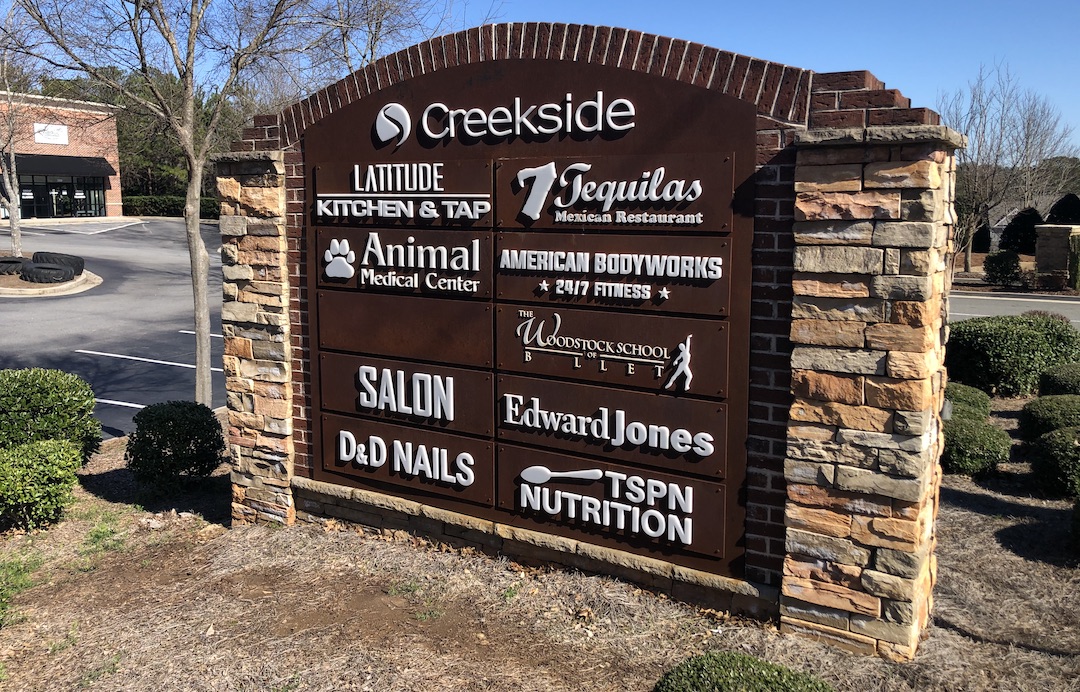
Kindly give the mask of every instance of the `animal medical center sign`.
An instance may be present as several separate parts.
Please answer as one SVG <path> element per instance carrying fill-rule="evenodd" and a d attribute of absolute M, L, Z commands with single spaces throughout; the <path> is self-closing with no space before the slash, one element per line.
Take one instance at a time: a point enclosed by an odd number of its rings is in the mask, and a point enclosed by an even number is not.
<path fill-rule="evenodd" d="M 306 131 L 307 208 L 315 476 L 318 480 L 372 489 L 467 514 L 725 574 L 738 574 L 744 516 L 738 495 L 745 475 L 751 222 L 737 201 L 754 169 L 755 112 L 751 105 L 687 84 L 610 67 L 533 60 L 477 64 L 440 70 L 377 92 L 325 118 Z"/>

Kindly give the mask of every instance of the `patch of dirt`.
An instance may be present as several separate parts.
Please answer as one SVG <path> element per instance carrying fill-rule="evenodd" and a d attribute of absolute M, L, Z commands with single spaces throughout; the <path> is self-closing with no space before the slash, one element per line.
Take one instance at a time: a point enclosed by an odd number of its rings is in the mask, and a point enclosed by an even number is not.
<path fill-rule="evenodd" d="M 563 570 L 536 569 L 397 532 L 375 532 L 330 521 L 320 526 L 225 528 L 229 497 L 227 477 L 187 494 L 144 500 L 123 467 L 123 440 L 110 441 L 82 472 L 76 502 L 65 521 L 47 531 L 0 536 L 0 559 L 32 555 L 43 561 L 34 574 L 36 585 L 13 599 L 18 620 L 0 630 L 0 688 L 7 690 L 107 689 L 112 690 L 492 690 L 650 690 L 664 671 L 689 656 L 710 649 L 737 650 L 815 674 L 842 690 L 1080 690 L 1080 575 L 1063 557 L 1069 504 L 1027 495 L 1021 482 L 1007 488 L 950 476 L 943 486 L 939 528 L 939 578 L 933 624 L 915 662 L 903 665 L 849 654 L 794 636 L 779 635 L 774 626 L 684 604 L 615 579 Z M 99 551 L 101 535 L 111 531 L 112 545 Z"/>

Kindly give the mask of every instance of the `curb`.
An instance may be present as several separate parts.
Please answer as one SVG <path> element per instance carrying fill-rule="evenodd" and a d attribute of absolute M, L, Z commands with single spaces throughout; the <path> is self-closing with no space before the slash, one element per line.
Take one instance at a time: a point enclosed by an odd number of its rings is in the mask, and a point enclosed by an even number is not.
<path fill-rule="evenodd" d="M 0 297 L 30 298 L 37 297 L 65 296 L 81 293 L 101 285 L 104 281 L 101 277 L 88 271 L 84 270 L 82 274 L 72 281 L 55 285 L 42 285 L 38 284 L 31 288 L 0 288 Z"/>

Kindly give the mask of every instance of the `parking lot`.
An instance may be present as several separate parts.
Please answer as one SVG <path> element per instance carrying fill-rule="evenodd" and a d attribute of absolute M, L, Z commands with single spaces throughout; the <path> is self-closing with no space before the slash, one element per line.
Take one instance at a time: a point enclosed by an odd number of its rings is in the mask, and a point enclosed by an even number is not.
<path fill-rule="evenodd" d="M 132 417 L 147 404 L 194 397 L 195 344 L 189 262 L 181 219 L 126 220 L 47 224 L 25 221 L 23 240 L 24 256 L 40 250 L 80 255 L 85 259 L 87 270 L 103 278 L 102 285 L 75 295 L 43 297 L 0 297 L 0 369 L 31 367 L 55 368 L 79 374 L 91 384 L 98 402 L 96 412 L 107 436 L 120 436 L 133 431 Z M 220 322 L 221 295 L 220 240 L 216 224 L 204 224 L 201 229 L 210 254 L 210 288 L 214 406 L 225 403 Z M 5 227 L 0 234 L 0 247 L 8 249 L 11 242 Z"/>

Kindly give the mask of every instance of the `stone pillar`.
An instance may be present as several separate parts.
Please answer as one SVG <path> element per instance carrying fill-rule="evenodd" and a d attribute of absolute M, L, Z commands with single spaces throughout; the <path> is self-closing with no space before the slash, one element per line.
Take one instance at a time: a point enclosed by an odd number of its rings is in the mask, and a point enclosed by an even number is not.
<path fill-rule="evenodd" d="M 228 443 L 234 466 L 231 476 L 233 487 L 232 519 L 234 523 L 271 522 L 290 524 L 296 519 L 291 484 L 293 473 L 292 406 L 289 305 L 290 290 L 285 229 L 285 171 L 282 152 L 261 151 L 225 154 L 216 157 L 218 194 L 221 201 L 220 229 L 222 237 L 224 367 L 229 411 Z"/>
<path fill-rule="evenodd" d="M 1070 275 L 1071 269 L 1073 238 L 1080 235 L 1080 225 L 1059 225 L 1047 224 L 1037 226 L 1036 266 L 1037 278 L 1039 285 L 1047 288 L 1060 289 L 1071 283 L 1076 284 L 1076 277 Z"/>
<path fill-rule="evenodd" d="M 947 264 L 954 221 L 952 208 L 955 150 L 963 138 L 940 125 L 809 130 L 796 136 L 794 294 L 792 310 L 792 393 L 785 472 L 788 497 L 784 514 L 787 531 L 781 602 L 781 630 L 802 633 L 857 652 L 911 659 L 929 615 L 936 569 L 933 553 L 940 472 L 940 414 L 944 385 L 945 303 L 949 286 Z"/>

